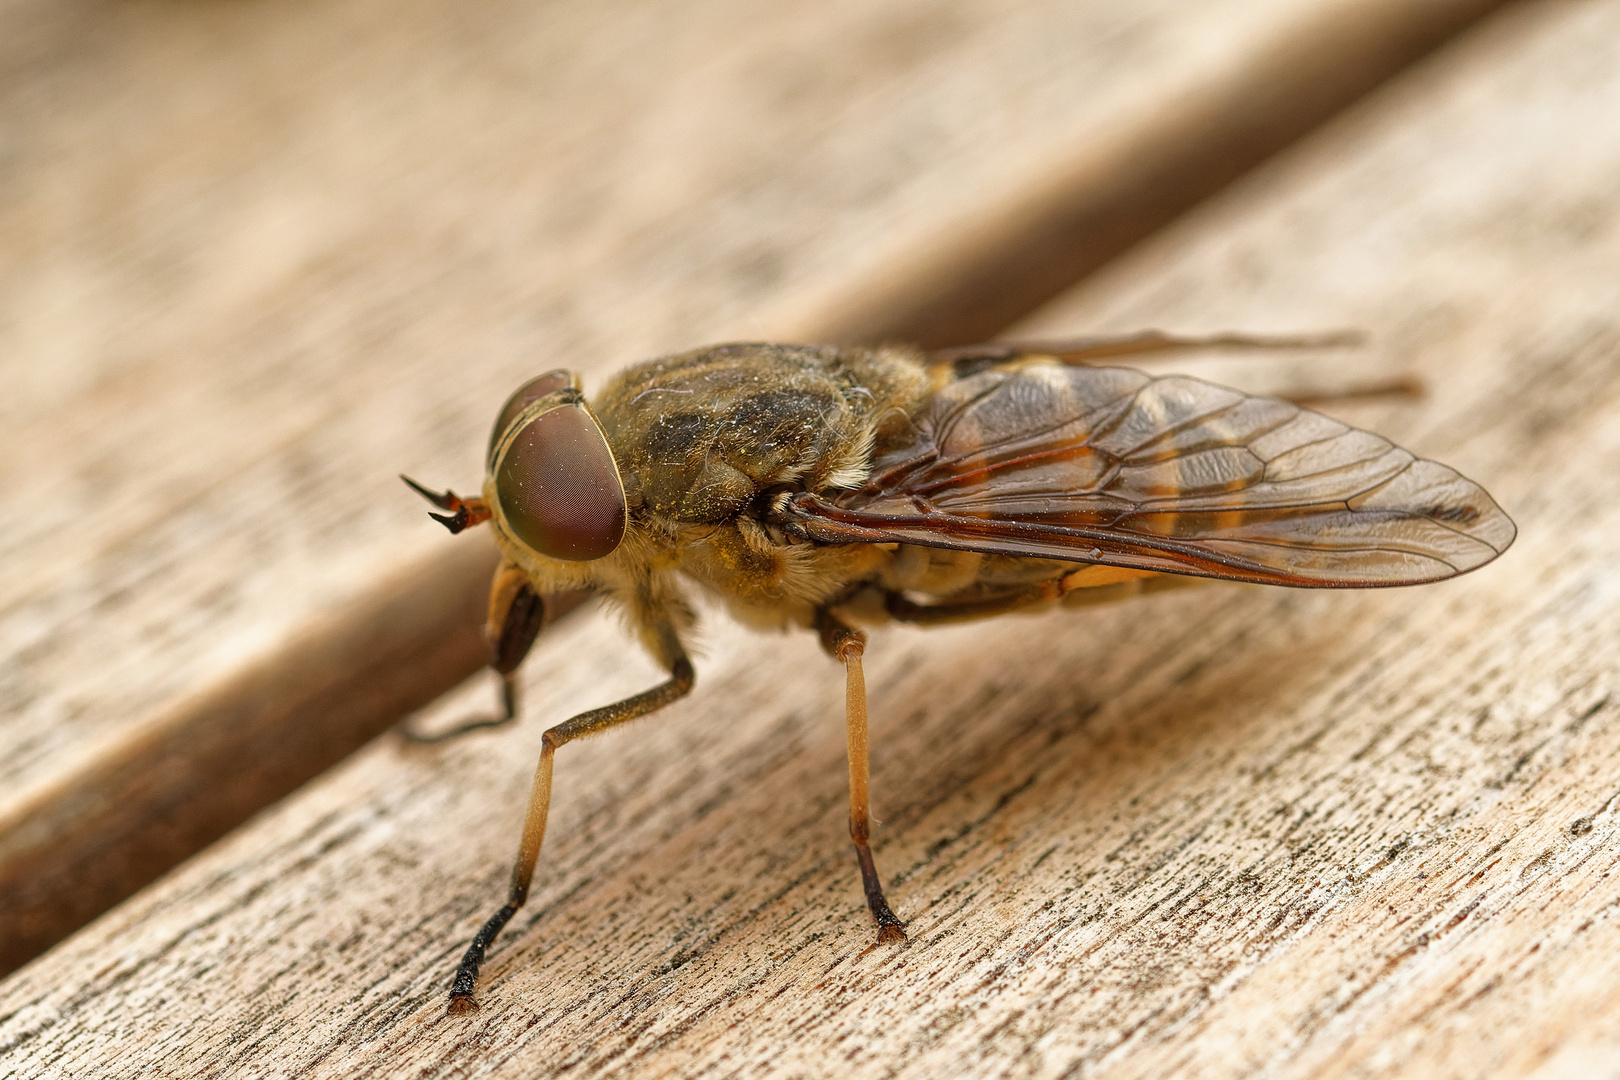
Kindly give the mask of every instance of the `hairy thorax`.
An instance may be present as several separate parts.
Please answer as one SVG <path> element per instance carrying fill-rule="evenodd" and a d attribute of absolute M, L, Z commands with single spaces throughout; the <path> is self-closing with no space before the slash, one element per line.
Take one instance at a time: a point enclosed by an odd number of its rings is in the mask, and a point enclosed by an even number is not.
<path fill-rule="evenodd" d="M 912 437 L 911 417 L 927 392 L 927 380 L 917 355 L 909 350 L 737 344 L 650 361 L 627 370 L 605 388 L 595 407 L 620 467 L 634 525 L 672 556 L 681 571 L 726 599 L 737 616 L 754 625 L 804 622 L 813 608 L 858 582 L 880 574 L 894 547 L 881 545 L 821 545 L 791 541 L 762 522 L 770 500 L 784 492 L 824 492 L 857 488 L 867 476 L 873 455 Z"/>

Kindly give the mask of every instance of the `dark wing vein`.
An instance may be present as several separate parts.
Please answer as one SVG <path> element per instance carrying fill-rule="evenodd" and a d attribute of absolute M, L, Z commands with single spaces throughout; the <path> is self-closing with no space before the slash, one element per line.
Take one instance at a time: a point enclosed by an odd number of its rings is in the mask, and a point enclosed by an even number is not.
<path fill-rule="evenodd" d="M 1278 399 L 1253 397 L 1186 377 L 1153 378 L 1128 369 L 1067 366 L 1023 357 L 945 384 L 914 418 L 916 440 L 876 461 L 866 486 L 831 498 L 801 494 L 782 512 L 786 524 L 812 539 L 830 543 L 896 542 L 1302 586 L 1357 587 L 1411 584 L 1445 578 L 1477 568 L 1504 551 L 1516 535 L 1513 524 L 1484 490 L 1443 465 L 1414 457 L 1386 440 Z"/>

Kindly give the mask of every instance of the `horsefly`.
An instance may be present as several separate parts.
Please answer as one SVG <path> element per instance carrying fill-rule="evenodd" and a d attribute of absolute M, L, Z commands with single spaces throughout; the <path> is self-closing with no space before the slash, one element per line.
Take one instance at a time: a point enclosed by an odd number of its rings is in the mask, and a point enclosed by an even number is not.
<path fill-rule="evenodd" d="M 1283 399 L 1251 396 L 1185 376 L 1158 377 L 1099 363 L 1110 357 L 1204 344 L 1274 346 L 1263 338 L 1181 339 L 1150 333 L 1049 346 L 988 345 L 931 353 L 909 348 L 728 344 L 645 362 L 620 373 L 588 404 L 576 375 L 558 369 L 524 383 L 503 406 L 491 436 L 481 497 L 463 499 L 408 483 L 445 513 L 432 515 L 454 532 L 488 521 L 503 556 L 492 585 L 486 631 L 503 689 L 503 716 L 447 732 L 511 720 L 517 709 L 514 674 L 543 624 L 547 597 L 591 589 L 617 604 L 669 679 L 628 699 L 580 714 L 546 731 L 507 901 L 477 932 L 454 976 L 448 1011 L 468 1013 L 485 952 L 526 899 L 544 838 L 555 751 L 568 742 L 655 711 L 691 692 L 695 673 L 682 642 L 695 620 L 685 590 L 706 589 L 750 626 L 808 628 L 846 669 L 851 834 L 879 943 L 905 940 L 905 926 L 887 902 L 870 848 L 863 628 L 889 621 L 932 623 L 978 619 L 1041 605 L 1089 605 L 1209 578 L 1299 587 L 1360 588 L 1431 583 L 1482 567 L 1513 543 L 1515 525 L 1482 488 L 1446 467 Z"/>

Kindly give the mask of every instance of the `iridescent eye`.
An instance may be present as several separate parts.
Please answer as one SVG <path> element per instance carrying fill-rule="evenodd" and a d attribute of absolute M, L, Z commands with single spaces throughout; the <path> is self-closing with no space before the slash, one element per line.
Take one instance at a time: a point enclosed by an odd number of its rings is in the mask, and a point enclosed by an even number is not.
<path fill-rule="evenodd" d="M 539 376 L 523 384 L 509 397 L 498 416 L 490 437 L 486 465 L 493 466 L 497 445 L 502 434 L 523 409 L 549 394 L 571 387 L 578 388 L 577 380 L 570 371 L 558 369 Z"/>
<path fill-rule="evenodd" d="M 496 493 L 505 522 L 518 539 L 537 552 L 553 559 L 580 561 L 599 559 L 614 552 L 624 537 L 627 519 L 626 499 L 612 451 L 597 422 L 582 404 L 562 404 L 539 413 L 504 439 L 495 473 Z"/>

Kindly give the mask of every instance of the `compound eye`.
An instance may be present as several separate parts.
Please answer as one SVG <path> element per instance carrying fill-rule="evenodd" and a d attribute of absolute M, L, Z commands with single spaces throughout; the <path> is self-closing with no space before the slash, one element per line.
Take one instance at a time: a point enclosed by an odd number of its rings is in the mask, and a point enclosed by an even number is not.
<path fill-rule="evenodd" d="M 497 498 L 506 523 L 517 538 L 541 555 L 560 560 L 587 561 L 610 555 L 623 540 L 627 519 L 626 499 L 612 451 L 594 417 L 582 405 L 566 404 L 539 413 L 505 439 L 495 475 Z"/>
<path fill-rule="evenodd" d="M 493 466 L 497 444 L 507 428 L 525 408 L 549 394 L 571 387 L 578 389 L 578 383 L 573 373 L 560 369 L 546 373 L 528 381 L 521 386 L 509 397 L 499 414 L 490 437 L 486 464 Z"/>

